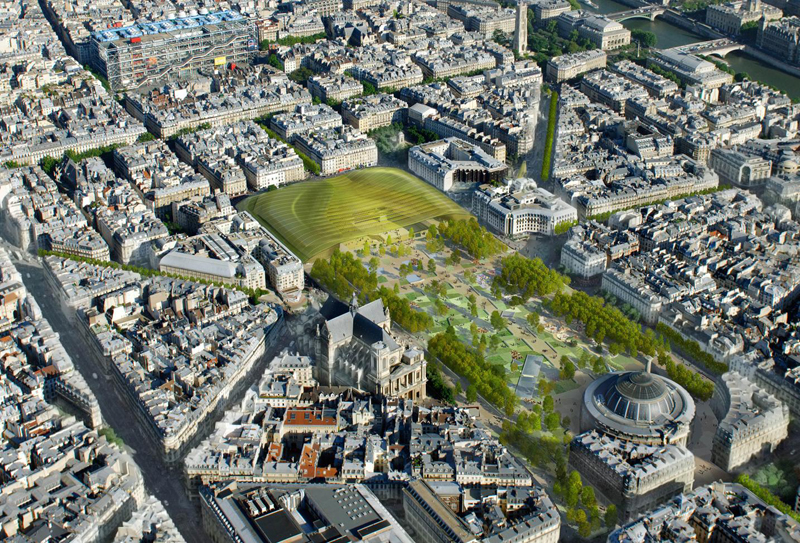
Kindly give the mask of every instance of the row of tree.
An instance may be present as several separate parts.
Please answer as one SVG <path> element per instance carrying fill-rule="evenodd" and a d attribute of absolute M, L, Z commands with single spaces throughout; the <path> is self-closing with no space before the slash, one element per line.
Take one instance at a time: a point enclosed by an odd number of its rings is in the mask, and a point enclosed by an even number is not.
<path fill-rule="evenodd" d="M 439 224 L 438 229 L 439 234 L 462 248 L 474 258 L 480 259 L 492 256 L 500 253 L 505 250 L 505 245 L 478 223 L 474 217 L 467 220 L 450 220 Z"/>
<path fill-rule="evenodd" d="M 501 259 L 501 272 L 494 278 L 494 285 L 501 288 L 510 294 L 517 294 L 525 301 L 534 296 L 545 296 L 559 291 L 569 282 L 569 278 L 560 274 L 556 271 L 547 267 L 540 258 L 529 259 L 517 253 Z"/>
<path fill-rule="evenodd" d="M 643 333 L 641 327 L 625 317 L 619 309 L 605 304 L 604 300 L 600 297 L 592 296 L 580 291 L 576 291 L 571 294 L 557 293 L 549 303 L 551 309 L 557 316 L 563 316 L 566 323 L 570 325 L 573 320 L 577 320 L 585 325 L 585 333 L 599 343 L 608 341 L 615 355 L 625 350 L 635 358 L 640 352 L 653 357 L 660 344 L 660 340 L 650 328 Z"/>
<path fill-rule="evenodd" d="M 377 289 L 377 273 L 369 271 L 358 258 L 348 252 L 342 252 L 336 249 L 331 256 L 329 260 L 317 259 L 312 267 L 311 276 L 340 299 L 347 300 L 354 291 L 360 294 L 361 301 L 366 301 Z"/>
<path fill-rule="evenodd" d="M 455 330 L 451 325 L 446 332 L 437 334 L 428 341 L 428 349 L 431 359 L 437 359 L 459 375 L 464 376 L 480 395 L 510 416 L 514 413 L 518 400 L 517 395 L 507 386 L 504 366 L 488 363 L 479 350 L 468 346 L 461 342 L 456 334 Z"/>
<path fill-rule="evenodd" d="M 441 401 L 447 404 L 454 405 L 456 396 L 454 389 L 447 383 L 442 374 L 438 364 L 432 362 L 427 365 L 426 371 L 427 381 L 426 388 L 428 395 Z"/>
<path fill-rule="evenodd" d="M 320 259 L 316 260 L 310 272 L 311 276 L 339 299 L 348 300 L 353 292 L 357 293 L 361 302 L 373 300 L 379 297 L 383 300 L 384 305 L 389 308 L 393 321 L 411 333 L 415 333 L 429 329 L 433 324 L 433 318 L 425 312 L 413 310 L 408 299 L 400 297 L 398 293 L 382 286 L 378 290 L 377 271 L 377 263 L 371 259 L 369 269 L 363 265 L 361 261 L 350 252 L 342 252 L 336 248 L 329 260 Z"/>
<path fill-rule="evenodd" d="M 676 364 L 670 355 L 661 350 L 658 357 L 659 363 L 665 367 L 668 377 L 683 387 L 695 398 L 702 401 L 707 401 L 711 399 L 714 389 L 714 384 L 698 373 L 689 369 L 682 364 Z"/>
<path fill-rule="evenodd" d="M 662 323 L 656 324 L 656 330 L 681 352 L 680 353 L 703 365 L 710 371 L 718 375 L 722 375 L 728 371 L 728 365 L 723 362 L 716 361 L 712 355 L 704 351 L 697 341 L 686 339 L 677 331 Z"/>

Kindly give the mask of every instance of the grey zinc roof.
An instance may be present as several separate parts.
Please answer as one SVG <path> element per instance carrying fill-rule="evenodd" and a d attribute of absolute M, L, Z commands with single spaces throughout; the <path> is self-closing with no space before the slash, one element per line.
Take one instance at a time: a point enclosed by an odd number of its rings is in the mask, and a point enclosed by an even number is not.
<path fill-rule="evenodd" d="M 218 260 L 197 255 L 193 255 L 174 250 L 163 257 L 160 262 L 160 266 L 168 266 L 206 274 L 210 274 L 222 277 L 234 277 L 236 272 L 236 265 L 235 263 Z"/>

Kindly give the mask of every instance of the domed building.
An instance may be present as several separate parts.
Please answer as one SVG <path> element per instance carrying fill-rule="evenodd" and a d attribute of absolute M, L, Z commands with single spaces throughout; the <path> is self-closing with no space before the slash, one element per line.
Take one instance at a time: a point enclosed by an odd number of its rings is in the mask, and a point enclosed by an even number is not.
<path fill-rule="evenodd" d="M 686 445 L 695 413 L 695 403 L 686 390 L 673 381 L 647 371 L 612 372 L 599 378 L 589 385 L 585 392 L 581 415 L 581 431 L 596 429 L 601 432 L 628 441 L 650 445 L 667 444 Z"/>

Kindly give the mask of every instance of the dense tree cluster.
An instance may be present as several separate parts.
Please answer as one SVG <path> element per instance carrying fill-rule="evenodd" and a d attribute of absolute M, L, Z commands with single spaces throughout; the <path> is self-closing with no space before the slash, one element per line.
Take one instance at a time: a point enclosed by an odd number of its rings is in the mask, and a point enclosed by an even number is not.
<path fill-rule="evenodd" d="M 416 333 L 430 329 L 434 324 L 433 319 L 430 315 L 422 311 L 418 311 L 412 308 L 408 299 L 399 296 L 394 292 L 385 287 L 380 287 L 378 294 L 389 309 L 392 321 L 411 333 Z"/>
<path fill-rule="evenodd" d="M 430 328 L 433 324 L 433 320 L 431 316 L 424 312 L 414 310 L 407 299 L 401 297 L 391 290 L 385 287 L 377 288 L 377 276 L 374 265 L 371 269 L 366 268 L 357 257 L 348 252 L 342 252 L 336 249 L 331 256 L 329 260 L 319 259 L 314 263 L 310 275 L 330 292 L 340 299 L 348 300 L 354 291 L 359 293 L 359 299 L 363 302 L 376 299 L 380 297 L 389 309 L 393 321 L 411 333 L 416 333 Z"/>
<path fill-rule="evenodd" d="M 661 352 L 659 355 L 659 363 L 663 365 L 666 369 L 668 377 L 683 387 L 695 398 L 702 401 L 707 401 L 711 399 L 714 390 L 714 386 L 713 382 L 703 378 L 700 374 L 689 369 L 682 364 L 676 364 L 668 354 Z"/>
<path fill-rule="evenodd" d="M 510 421 L 503 421 L 500 441 L 504 444 L 513 446 L 535 467 L 547 469 L 555 463 L 555 472 L 565 476 L 567 463 L 567 451 L 563 441 L 555 436 L 548 434 L 543 435 L 533 433 L 540 429 L 541 420 L 539 414 L 533 413 L 512 424 Z"/>
<path fill-rule="evenodd" d="M 329 261 L 322 259 L 316 260 L 311 271 L 311 276 L 337 297 L 344 300 L 348 300 L 354 291 L 361 293 L 361 299 L 366 300 L 377 288 L 377 273 L 371 273 L 353 254 L 336 249 L 331 256 Z"/>
<path fill-rule="evenodd" d="M 427 382 L 426 386 L 428 395 L 450 405 L 455 404 L 455 396 L 454 389 L 448 385 L 443 376 L 439 367 L 436 363 L 429 363 L 426 370 Z"/>
<path fill-rule="evenodd" d="M 585 38 L 579 37 L 578 32 L 574 31 L 566 38 L 562 38 L 559 34 L 556 21 L 551 19 L 546 26 L 534 27 L 529 24 L 528 45 L 531 55 L 542 68 L 550 58 L 567 53 L 574 53 L 595 48 L 595 45 Z"/>
<path fill-rule="evenodd" d="M 500 274 L 495 277 L 494 284 L 503 288 L 508 294 L 516 294 L 526 300 L 534 296 L 544 296 L 558 291 L 570 280 L 556 271 L 549 268 L 539 258 L 529 259 L 515 252 L 514 254 L 502 259 Z"/>
<path fill-rule="evenodd" d="M 712 355 L 702 350 L 698 342 L 686 339 L 679 333 L 673 329 L 661 323 L 657 323 L 656 330 L 674 346 L 679 350 L 681 354 L 690 358 L 694 361 L 703 365 L 710 371 L 718 375 L 722 375 L 728 371 L 728 365 L 722 362 L 716 361 Z"/>
<path fill-rule="evenodd" d="M 658 341 L 653 331 L 649 329 L 643 334 L 641 327 L 629 320 L 616 308 L 606 305 L 602 298 L 589 295 L 583 292 L 577 291 L 571 294 L 556 293 L 549 305 L 556 315 L 563 316 L 568 325 L 575 319 L 585 325 L 585 333 L 599 343 L 607 340 L 610 344 L 610 351 L 615 354 L 625 351 L 636 357 L 640 352 L 650 356 L 655 355 Z"/>
<path fill-rule="evenodd" d="M 743 474 L 736 477 L 736 482 L 745 487 L 762 500 L 769 505 L 774 507 L 783 513 L 789 515 L 800 523 L 800 513 L 793 511 L 791 507 L 784 502 L 767 489 L 751 479 L 748 475 Z"/>
<path fill-rule="evenodd" d="M 414 125 L 408 125 L 405 130 L 408 137 L 409 141 L 418 145 L 438 140 L 440 137 L 435 133 L 427 129 L 419 128 Z"/>
<path fill-rule="evenodd" d="M 467 378 L 471 385 L 475 386 L 477 392 L 488 401 L 502 410 L 509 416 L 514 412 L 518 399 L 514 392 L 507 386 L 504 367 L 487 362 L 479 350 L 467 346 L 460 341 L 453 328 L 449 327 L 447 331 L 433 336 L 428 343 L 428 350 L 431 358 L 439 360 L 456 373 Z"/>
<path fill-rule="evenodd" d="M 288 36 L 274 41 L 268 40 L 262 40 L 259 44 L 260 50 L 268 50 L 271 44 L 276 43 L 274 44 L 285 46 L 291 46 L 297 44 L 310 44 L 326 38 L 326 34 L 324 32 L 306 36 Z"/>
<path fill-rule="evenodd" d="M 647 47 L 655 47 L 657 44 L 657 36 L 652 32 L 644 30 L 637 29 L 633 29 L 631 32 L 631 38 L 636 41 Z"/>
<path fill-rule="evenodd" d="M 479 225 L 475 217 L 468 220 L 451 220 L 439 224 L 438 231 L 443 237 L 448 239 L 455 244 L 460 246 L 475 258 L 484 258 L 501 253 L 506 248 L 503 244 L 483 227 Z"/>

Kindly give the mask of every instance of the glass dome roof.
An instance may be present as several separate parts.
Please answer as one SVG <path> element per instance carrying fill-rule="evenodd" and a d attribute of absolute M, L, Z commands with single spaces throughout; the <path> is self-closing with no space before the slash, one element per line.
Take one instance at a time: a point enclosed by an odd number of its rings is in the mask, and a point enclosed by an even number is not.
<path fill-rule="evenodd" d="M 670 417 L 676 406 L 675 399 L 669 389 L 661 378 L 646 371 L 630 372 L 618 374 L 615 379 L 609 379 L 606 390 L 602 393 L 602 402 L 607 409 L 624 418 L 641 423 L 654 422 L 665 417 Z"/>

